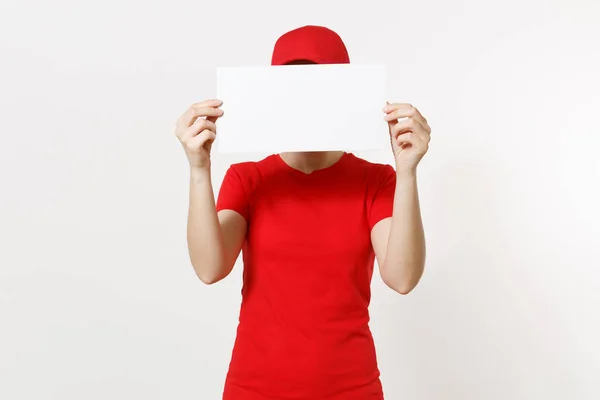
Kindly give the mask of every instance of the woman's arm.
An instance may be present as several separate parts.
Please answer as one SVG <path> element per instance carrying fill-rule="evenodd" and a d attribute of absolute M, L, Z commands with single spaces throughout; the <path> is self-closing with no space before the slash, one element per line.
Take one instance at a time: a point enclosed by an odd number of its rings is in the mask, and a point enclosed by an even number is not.
<path fill-rule="evenodd" d="M 227 276 L 231 271 L 240 253 L 245 238 L 247 226 L 245 219 L 237 212 L 230 210 L 223 210 L 217 213 L 215 205 L 214 194 L 211 181 L 210 170 L 192 168 L 190 176 L 190 192 L 187 235 L 189 254 L 193 268 L 200 280 L 206 284 L 211 284 L 219 281 Z"/>
<path fill-rule="evenodd" d="M 389 287 L 401 294 L 407 294 L 417 285 L 423 273 L 426 255 L 426 248 L 418 195 L 416 175 L 412 174 L 397 174 L 392 217 L 381 220 L 373 228 L 371 232 L 372 243 L 378 262 L 382 278 Z"/>
<path fill-rule="evenodd" d="M 385 114 L 384 118 L 388 123 L 391 143 L 396 165 L 396 183 L 394 195 L 392 216 L 377 223 L 373 228 L 371 233 L 374 250 L 376 254 L 382 278 L 388 286 L 402 294 L 407 294 L 417 285 L 423 273 L 425 261 L 425 241 L 418 196 L 416 172 L 418 164 L 429 148 L 431 129 L 426 119 L 416 108 L 409 104 L 396 103 L 392 104 L 388 103 L 383 110 Z"/>

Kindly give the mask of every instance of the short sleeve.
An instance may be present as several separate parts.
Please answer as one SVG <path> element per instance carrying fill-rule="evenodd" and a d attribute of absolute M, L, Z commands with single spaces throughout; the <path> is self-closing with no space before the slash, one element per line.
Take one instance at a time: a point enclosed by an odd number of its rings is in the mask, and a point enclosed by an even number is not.
<path fill-rule="evenodd" d="M 384 165 L 373 178 L 376 180 L 368 220 L 370 230 L 381 220 L 392 216 L 395 190 L 396 186 L 396 174 L 394 169 L 389 165 Z"/>
<path fill-rule="evenodd" d="M 242 178 L 237 171 L 234 166 L 230 166 L 226 173 L 219 191 L 216 206 L 217 212 L 223 210 L 232 210 L 237 212 L 248 221 L 249 213 L 249 201 L 247 193 L 244 187 Z"/>

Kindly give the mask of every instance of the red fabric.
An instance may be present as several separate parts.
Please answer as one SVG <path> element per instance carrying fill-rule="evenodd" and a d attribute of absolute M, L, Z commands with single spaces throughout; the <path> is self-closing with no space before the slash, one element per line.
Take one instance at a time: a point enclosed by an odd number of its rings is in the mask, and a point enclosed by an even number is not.
<path fill-rule="evenodd" d="M 395 172 L 391 166 L 368 162 L 346 152 L 337 163 L 328 168 L 305 174 L 290 167 L 276 154 L 261 161 L 234 164 L 228 170 L 218 196 L 217 210 L 229 209 L 239 212 L 248 222 L 247 238 L 243 248 L 244 263 L 242 301 L 237 335 L 223 395 L 223 400 L 279 400 L 286 399 L 319 400 L 383 400 L 374 344 L 369 327 L 370 286 L 374 264 L 374 254 L 370 238 L 371 228 L 383 218 L 391 217 L 395 184 Z"/>
<path fill-rule="evenodd" d="M 345 64 L 350 63 L 348 52 L 346 47 L 340 36 L 335 32 L 325 27 L 308 25 L 298 28 L 286 33 L 279 38 L 275 44 L 272 56 L 272 65 L 284 65 L 290 62 L 300 60 L 307 60 L 319 64 Z"/>

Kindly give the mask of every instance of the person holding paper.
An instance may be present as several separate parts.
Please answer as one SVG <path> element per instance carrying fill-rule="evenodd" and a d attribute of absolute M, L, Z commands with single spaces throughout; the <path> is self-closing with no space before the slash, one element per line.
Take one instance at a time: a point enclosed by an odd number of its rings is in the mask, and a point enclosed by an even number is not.
<path fill-rule="evenodd" d="M 418 164 L 428 149 L 431 130 L 426 119 L 412 105 L 393 103 L 382 106 L 382 117 L 388 122 L 395 167 L 368 162 L 344 151 L 274 154 L 260 161 L 235 164 L 228 169 L 215 204 L 211 178 L 210 150 L 216 135 L 216 120 L 224 115 L 222 100 L 207 100 L 191 106 L 178 120 L 176 133 L 184 147 L 191 169 L 188 239 L 190 258 L 197 276 L 206 284 L 218 282 L 229 274 L 242 249 L 244 262 L 242 302 L 236 340 L 223 394 L 223 400 L 302 399 L 311 400 L 382 400 L 383 396 L 373 339 L 369 327 L 370 283 L 376 258 L 384 282 L 398 293 L 407 294 L 416 286 L 422 276 L 425 260 L 425 242 L 418 198 L 416 173 Z M 275 44 L 272 65 L 311 63 L 330 64 L 350 62 L 345 45 L 336 33 L 324 27 L 307 26 L 286 33 Z"/>

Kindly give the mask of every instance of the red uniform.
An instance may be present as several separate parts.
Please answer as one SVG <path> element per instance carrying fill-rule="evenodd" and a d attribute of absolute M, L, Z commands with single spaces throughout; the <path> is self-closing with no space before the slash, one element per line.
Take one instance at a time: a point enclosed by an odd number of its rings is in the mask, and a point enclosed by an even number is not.
<path fill-rule="evenodd" d="M 392 215 L 396 177 L 394 169 L 388 165 L 370 163 L 348 152 L 333 166 L 307 174 L 289 167 L 278 154 L 270 156 L 261 161 L 236 164 L 229 168 L 218 196 L 217 210 L 234 210 L 243 216 L 249 225 L 243 249 L 244 263 L 242 301 L 236 340 L 223 394 L 223 400 L 383 400 L 373 339 L 368 325 L 369 319 L 370 285 L 374 264 L 374 254 L 370 236 L 371 230 L 378 221 Z"/>

